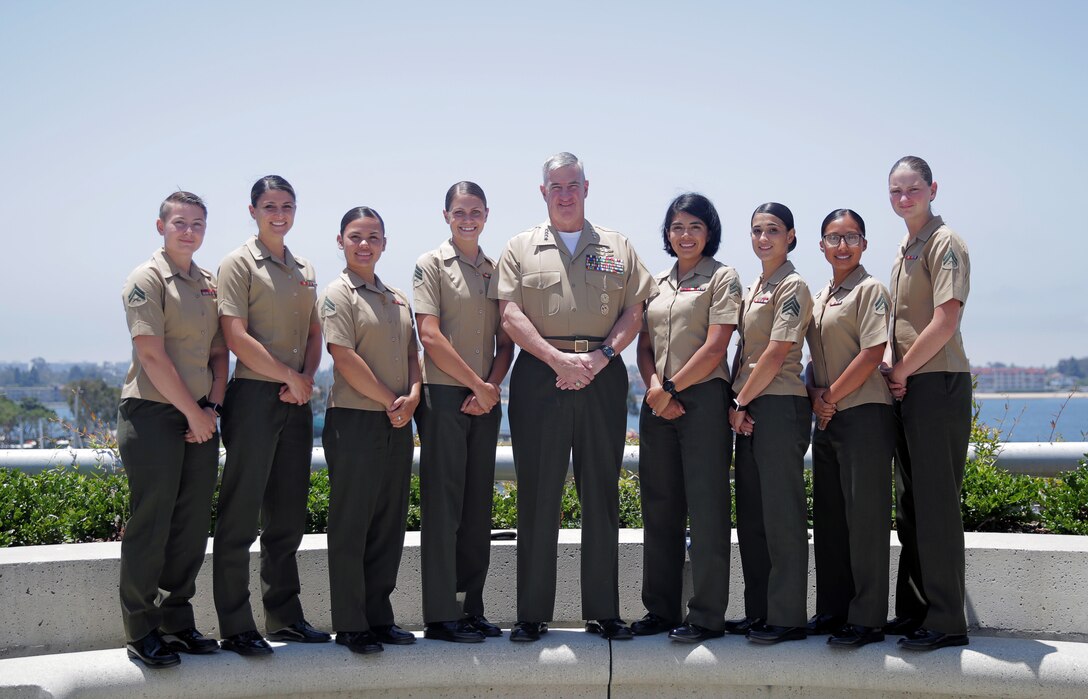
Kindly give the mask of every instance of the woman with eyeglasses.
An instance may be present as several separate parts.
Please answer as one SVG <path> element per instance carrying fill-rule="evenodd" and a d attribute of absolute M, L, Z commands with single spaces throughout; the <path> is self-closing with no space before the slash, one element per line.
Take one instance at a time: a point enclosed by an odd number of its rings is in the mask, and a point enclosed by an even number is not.
<path fill-rule="evenodd" d="M 832 280 L 815 295 L 813 319 L 806 335 L 811 357 L 804 376 L 817 424 L 812 437 L 814 486 L 813 519 L 817 590 L 816 614 L 806 627 L 810 634 L 831 634 L 828 644 L 839 647 L 856 647 L 884 640 L 883 626 L 887 613 L 891 464 L 894 442 L 892 399 L 878 368 L 887 344 L 888 291 L 860 265 L 867 244 L 863 218 L 851 209 L 836 209 L 823 220 L 819 246 L 832 269 Z"/>
<path fill-rule="evenodd" d="M 728 415 L 736 436 L 735 480 L 739 542 L 745 586 L 745 619 L 725 623 L 726 632 L 746 635 L 751 642 L 766 644 L 805 639 L 808 559 L 807 514 L 803 474 L 811 420 L 811 408 L 801 376 L 802 345 L 814 306 L 808 287 L 786 256 L 797 246 L 792 212 L 784 205 L 771 202 L 756 208 L 751 220 L 751 245 L 763 268 L 759 279 L 750 287 L 743 303 L 740 327 L 740 345 L 735 356 L 733 375 L 734 404 Z"/>
<path fill-rule="evenodd" d="M 931 211 L 938 188 L 928 164 L 919 157 L 907 156 L 896 162 L 889 175 L 889 195 L 892 208 L 904 221 L 908 230 L 893 266 L 891 282 L 892 336 L 881 370 L 894 397 L 898 400 L 896 462 L 897 532 L 902 545 L 896 593 L 896 617 L 885 626 L 885 633 L 905 635 L 898 643 L 909 650 L 924 650 L 967 645 L 965 606 L 965 555 L 960 498 L 972 418 L 972 379 L 959 328 L 970 286 L 970 260 L 965 242 Z"/>

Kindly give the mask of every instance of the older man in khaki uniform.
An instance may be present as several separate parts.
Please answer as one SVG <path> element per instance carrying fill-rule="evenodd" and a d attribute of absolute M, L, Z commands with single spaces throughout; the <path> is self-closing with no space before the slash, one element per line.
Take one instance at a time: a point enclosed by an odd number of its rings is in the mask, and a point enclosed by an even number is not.
<path fill-rule="evenodd" d="M 557 542 L 562 486 L 572 451 L 575 478 L 582 505 L 582 553 L 581 584 L 583 617 L 590 620 L 585 629 L 608 639 L 631 638 L 631 631 L 619 617 L 618 586 L 618 477 L 625 437 L 627 373 L 618 353 L 638 335 L 642 303 L 654 293 L 657 286 L 629 243 L 620 233 L 592 225 L 584 218 L 584 202 L 589 185 L 581 162 L 570 153 L 559 153 L 545 161 L 541 192 L 548 206 L 549 220 L 511 239 L 499 260 L 498 284 L 494 286 L 504 327 L 521 349 L 511 377 L 510 420 L 518 488 L 518 621 L 511 635 L 511 641 L 536 641 L 545 630 L 554 610 Z"/>

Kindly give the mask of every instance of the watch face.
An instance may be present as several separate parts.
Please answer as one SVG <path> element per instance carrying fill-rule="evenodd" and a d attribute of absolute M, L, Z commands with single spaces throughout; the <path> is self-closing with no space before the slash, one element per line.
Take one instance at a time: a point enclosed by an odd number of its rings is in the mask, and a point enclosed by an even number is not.
<path fill-rule="evenodd" d="M 611 359 L 615 356 L 615 351 L 611 346 L 607 345 L 602 345 L 601 349 L 606 358 Z"/>

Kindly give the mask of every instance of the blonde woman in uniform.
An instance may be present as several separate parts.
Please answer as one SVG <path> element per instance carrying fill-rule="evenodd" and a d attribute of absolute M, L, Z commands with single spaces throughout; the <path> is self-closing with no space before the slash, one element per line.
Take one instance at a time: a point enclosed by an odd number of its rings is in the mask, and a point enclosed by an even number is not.
<path fill-rule="evenodd" d="M 891 396 L 878 370 L 887 342 L 887 319 L 890 312 L 887 289 L 860 265 L 867 244 L 863 218 L 851 209 L 839 209 L 828 214 L 821 226 L 820 248 L 832 269 L 832 280 L 815 296 L 813 318 L 807 337 L 811 360 L 806 370 L 806 383 L 817 424 L 812 440 L 814 487 L 813 520 L 817 588 L 816 613 L 807 626 L 810 634 L 831 634 L 828 644 L 838 647 L 857 647 L 885 639 L 882 629 L 887 613 L 891 464 L 894 447 L 894 419 Z"/>
<path fill-rule="evenodd" d="M 206 550 L 213 493 L 218 473 L 218 434 L 216 419 L 225 391 L 228 353 L 218 326 L 215 276 L 195 264 L 193 257 L 205 237 L 207 210 L 202 200 L 191 192 L 173 192 L 161 205 L 156 225 L 164 246 L 129 275 L 122 292 L 133 348 L 132 363 L 120 395 L 117 440 L 130 489 L 131 509 L 121 548 L 120 596 L 128 656 L 154 669 L 179 664 L 179 652 L 199 654 L 217 651 L 218 643 L 196 631 L 191 599 Z"/>
<path fill-rule="evenodd" d="M 423 603 L 426 638 L 454 642 L 479 642 L 503 633 L 484 616 L 483 593 L 489 562 L 492 500 L 497 439 L 501 418 L 500 385 L 512 361 L 513 343 L 499 325 L 498 302 L 487 297 L 496 263 L 478 245 L 488 214 L 485 193 L 476 183 L 464 181 L 452 185 L 446 194 L 443 216 L 450 229 L 450 239 L 418 259 L 414 276 L 414 302 L 420 338 L 424 348 L 423 396 L 417 419 L 421 441 L 421 536 Z"/>
<path fill-rule="evenodd" d="M 344 251 L 346 269 L 324 292 L 320 305 L 321 321 L 328 349 L 334 360 L 334 383 L 330 394 L 322 438 L 328 464 L 331 490 L 328 529 L 330 587 L 336 642 L 362 655 L 382 651 L 384 644 L 408 645 L 416 638 L 396 625 L 390 600 L 396 581 L 403 547 L 413 451 L 411 421 L 421 395 L 420 369 L 411 308 L 404 292 L 385 285 L 376 274 L 376 266 L 386 247 L 385 225 L 379 213 L 368 207 L 354 207 L 343 216 L 337 241 Z"/>
<path fill-rule="evenodd" d="M 667 632 L 676 642 L 697 643 L 724 635 L 724 616 L 728 601 L 731 529 L 729 472 L 732 450 L 732 431 L 721 429 L 728 419 L 730 389 L 724 361 L 730 339 L 739 319 L 742 289 L 736 270 L 713 259 L 721 240 L 721 224 L 713 203 L 700 194 L 686 193 L 669 204 L 662 229 L 665 251 L 678 259 L 671 269 L 656 276 L 659 293 L 646 302 L 645 323 L 638 340 L 638 365 L 647 390 L 640 418 L 640 483 L 645 532 L 642 599 L 648 613 L 630 626 L 635 636 Z M 682 575 L 685 556 L 685 526 L 690 515 L 693 595 L 682 618 Z"/>
<path fill-rule="evenodd" d="M 972 379 L 959 328 L 970 285 L 970 260 L 965 242 L 931 211 L 938 190 L 928 163 L 916 156 L 907 156 L 894 163 L 889 175 L 890 205 L 908 227 L 892 270 L 892 340 L 881 370 L 897 403 L 898 430 L 896 452 L 897 533 L 902 544 L 896 592 L 896 617 L 885 626 L 885 633 L 905 635 L 898 644 L 911 650 L 928 650 L 969 644 L 965 614 L 965 555 L 960 497 L 972 417 Z"/>
<path fill-rule="evenodd" d="M 800 373 L 803 340 L 812 314 L 812 299 L 807 286 L 787 257 L 797 244 L 792 212 L 782 204 L 771 202 L 756 208 L 751 220 L 751 244 L 762 265 L 762 274 L 745 297 L 740 326 L 741 338 L 734 365 L 733 402 L 729 419 L 736 436 L 735 478 L 738 532 L 745 587 L 745 619 L 726 623 L 726 632 L 746 635 L 750 641 L 766 644 L 805 639 L 808 556 L 806 505 L 803 475 L 812 411 Z"/>

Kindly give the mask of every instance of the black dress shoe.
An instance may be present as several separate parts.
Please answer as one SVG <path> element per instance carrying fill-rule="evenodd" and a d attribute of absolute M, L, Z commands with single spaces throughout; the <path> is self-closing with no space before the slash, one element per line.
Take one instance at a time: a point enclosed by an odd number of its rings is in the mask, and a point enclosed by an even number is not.
<path fill-rule="evenodd" d="M 631 630 L 622 619 L 615 618 L 590 621 L 587 622 L 585 628 L 586 632 L 597 634 L 607 640 L 629 640 L 634 637 Z"/>
<path fill-rule="evenodd" d="M 273 649 L 256 629 L 225 637 L 220 643 L 221 649 L 232 651 L 243 656 L 251 656 L 268 655 L 273 653 Z"/>
<path fill-rule="evenodd" d="M 385 625 L 371 626 L 371 630 L 380 642 L 385 644 L 394 645 L 409 645 L 415 643 L 416 639 L 414 634 L 407 632 L 403 630 L 395 624 Z"/>
<path fill-rule="evenodd" d="M 181 661 L 178 654 L 170 650 L 163 644 L 161 636 L 157 630 L 153 630 L 142 638 L 126 643 L 126 650 L 129 658 L 143 662 L 147 667 L 157 669 L 178 665 Z"/>
<path fill-rule="evenodd" d="M 371 654 L 383 651 L 384 647 L 372 631 L 364 631 L 362 632 L 337 632 L 335 641 L 337 644 L 347 646 L 350 651 L 361 654 Z"/>
<path fill-rule="evenodd" d="M 827 642 L 830 646 L 847 648 L 860 647 L 870 643 L 885 641 L 885 634 L 880 627 L 869 627 L 852 624 L 847 624 L 839 630 L 831 634 Z"/>
<path fill-rule="evenodd" d="M 882 629 L 885 634 L 890 635 L 907 635 L 919 629 L 922 624 L 921 620 L 908 617 L 903 617 L 897 616 L 885 624 Z"/>
<path fill-rule="evenodd" d="M 820 635 L 831 634 L 842 629 L 846 622 L 846 618 L 838 615 L 828 614 L 817 614 L 810 618 L 806 626 L 806 632 L 810 635 Z"/>
<path fill-rule="evenodd" d="M 176 632 L 161 634 L 162 642 L 167 649 L 176 652 L 183 652 L 191 654 L 205 654 L 215 652 L 220 648 L 217 640 L 206 637 L 193 627 Z"/>
<path fill-rule="evenodd" d="M 759 644 L 770 645 L 785 641 L 805 640 L 807 637 L 807 633 L 804 627 L 794 627 L 771 625 L 764 624 L 760 626 L 751 628 L 747 635 L 748 640 Z"/>
<path fill-rule="evenodd" d="M 462 620 L 457 621 L 433 622 L 425 625 L 424 637 L 428 639 L 459 643 L 482 643 L 485 639 L 484 634 L 474 628 L 469 622 Z"/>
<path fill-rule="evenodd" d="M 288 626 L 275 631 L 268 634 L 268 639 L 276 641 L 283 641 L 303 643 L 323 643 L 331 640 L 331 635 L 325 632 L 317 630 L 304 619 L 296 622 Z"/>
<path fill-rule="evenodd" d="M 969 637 L 965 634 L 950 634 L 919 628 L 918 630 L 906 637 L 899 639 L 898 645 L 906 649 L 923 651 L 934 650 L 945 647 L 964 646 L 969 644 Z"/>
<path fill-rule="evenodd" d="M 630 629 L 635 636 L 648 636 L 670 631 L 677 625 L 669 622 L 655 614 L 651 613 L 647 613 L 644 617 L 632 623 Z"/>
<path fill-rule="evenodd" d="M 511 642 L 531 642 L 538 641 L 542 634 L 548 633 L 548 626 L 546 622 L 531 622 L 517 621 L 511 631 L 510 638 Z"/>
<path fill-rule="evenodd" d="M 724 630 L 714 630 L 694 624 L 689 623 L 685 623 L 671 630 L 668 635 L 671 640 L 683 643 L 700 643 L 710 639 L 723 637 L 725 633 Z"/>
<path fill-rule="evenodd" d="M 763 625 L 764 619 L 756 617 L 746 617 L 740 620 L 726 621 L 724 625 L 724 632 L 734 635 L 747 635 L 750 630 L 754 627 L 759 627 Z"/>
<path fill-rule="evenodd" d="M 500 627 L 491 623 L 482 615 L 466 617 L 465 621 L 486 637 L 501 637 L 503 633 Z"/>

